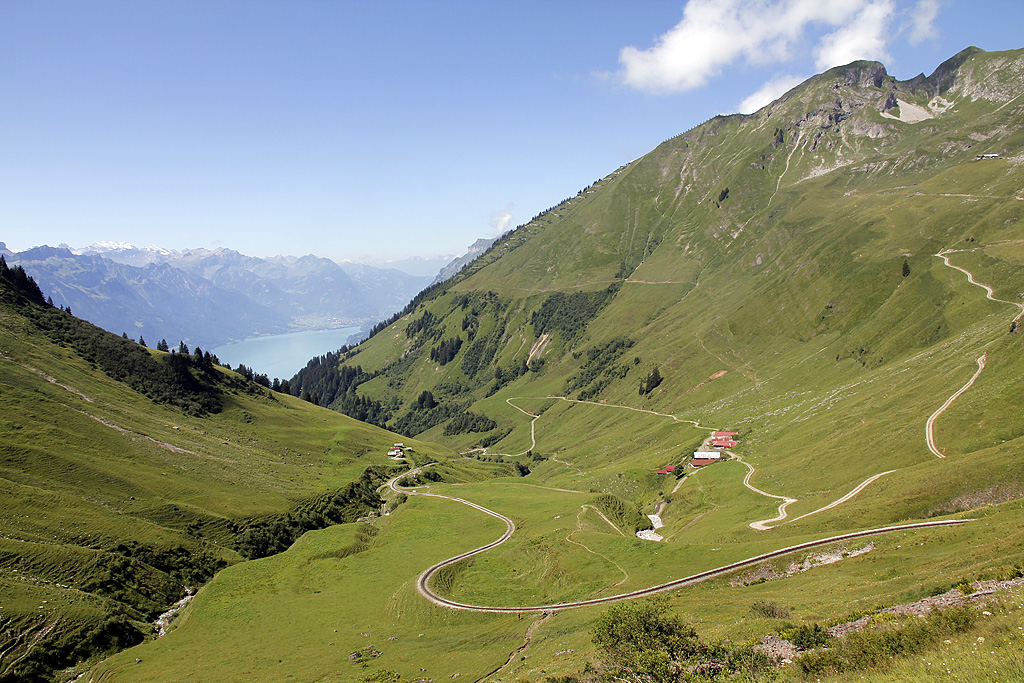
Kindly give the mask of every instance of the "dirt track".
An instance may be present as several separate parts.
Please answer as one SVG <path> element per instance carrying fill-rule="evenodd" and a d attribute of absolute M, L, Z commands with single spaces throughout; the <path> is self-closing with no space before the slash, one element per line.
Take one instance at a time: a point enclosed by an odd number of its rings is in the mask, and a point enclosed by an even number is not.
<path fill-rule="evenodd" d="M 580 601 L 531 606 L 501 607 L 468 604 L 449 600 L 433 592 L 429 585 L 431 579 L 440 569 L 498 546 L 511 538 L 516 528 L 512 520 L 498 513 L 466 500 L 449 496 L 419 492 L 412 489 L 400 489 L 397 485 L 398 481 L 421 470 L 429 464 L 398 476 L 387 483 L 395 492 L 446 499 L 467 505 L 506 522 L 506 531 L 496 540 L 488 544 L 434 564 L 422 573 L 417 580 L 417 591 L 428 600 L 440 606 L 461 610 L 494 613 L 509 613 L 564 610 L 611 603 L 644 597 L 690 585 L 777 557 L 830 543 L 903 530 L 927 528 L 962 524 L 973 520 L 941 520 L 886 527 L 827 537 L 775 550 L 709 570 L 646 588 L 617 595 Z"/>

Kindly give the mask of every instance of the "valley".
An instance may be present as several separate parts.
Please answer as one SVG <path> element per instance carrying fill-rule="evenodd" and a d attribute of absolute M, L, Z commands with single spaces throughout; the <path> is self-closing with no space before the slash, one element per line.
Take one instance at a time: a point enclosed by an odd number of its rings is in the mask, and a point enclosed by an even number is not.
<path fill-rule="evenodd" d="M 502 237 L 450 279 L 427 287 L 360 345 L 325 356 L 291 378 L 291 396 L 268 391 L 190 355 L 144 350 L 128 340 L 105 341 L 146 368 L 181 367 L 176 379 L 194 393 L 162 398 L 83 351 L 69 312 L 8 297 L 0 310 L 5 451 L 1 483 L 16 503 L 6 508 L 1 603 L 6 652 L 29 658 L 63 622 L 132 624 L 132 635 L 194 586 L 202 585 L 161 637 L 131 638 L 60 665 L 63 681 L 279 681 L 387 683 L 448 680 L 567 683 L 623 678 L 598 629 L 661 608 L 693 625 L 703 650 L 679 665 L 679 675 L 726 681 L 986 680 L 987 671 L 1024 672 L 1015 639 L 1023 623 L 1018 579 L 1024 571 L 1024 385 L 1024 237 L 1019 189 L 1024 183 L 1024 51 L 989 53 L 972 47 L 920 78 L 898 82 L 878 62 L 857 62 L 817 75 L 754 114 L 717 117 L 674 138 Z M 186 578 L 131 546 L 208 557 L 217 568 Z M 896 608 L 953 591 L 968 596 L 927 617 Z M 716 429 L 738 435 L 711 464 L 690 465 Z M 767 643 L 788 642 L 793 662 L 768 661 Z M 871 626 L 853 636 L 823 635 L 863 619 Z M 975 607 L 958 605 L 998 584 L 1000 588 Z M 399 440 L 407 445 L 404 464 L 385 454 Z M 659 517 L 658 541 L 636 536 L 650 526 Z M 18 662 L 1 655 L 5 675 L 17 676 Z M 666 656 L 650 635 L 649 656 Z"/>

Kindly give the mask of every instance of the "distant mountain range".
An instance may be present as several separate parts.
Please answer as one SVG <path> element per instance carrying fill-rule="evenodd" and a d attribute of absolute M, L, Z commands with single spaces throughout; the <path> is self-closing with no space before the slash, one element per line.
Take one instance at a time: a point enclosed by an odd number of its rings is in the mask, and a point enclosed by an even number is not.
<path fill-rule="evenodd" d="M 143 337 L 152 345 L 164 338 L 173 344 L 181 340 L 210 349 L 230 341 L 259 335 L 357 325 L 365 328 L 395 312 L 435 278 L 431 276 L 416 276 L 397 270 L 352 263 L 341 263 L 315 256 L 255 258 L 229 249 L 193 249 L 176 251 L 153 247 L 140 248 L 126 243 L 98 243 L 82 249 L 42 246 L 15 253 L 0 242 L 0 251 L 11 265 L 19 264 L 29 270 L 57 305 L 70 307 L 74 312 L 117 334 L 123 332 L 134 338 Z"/>

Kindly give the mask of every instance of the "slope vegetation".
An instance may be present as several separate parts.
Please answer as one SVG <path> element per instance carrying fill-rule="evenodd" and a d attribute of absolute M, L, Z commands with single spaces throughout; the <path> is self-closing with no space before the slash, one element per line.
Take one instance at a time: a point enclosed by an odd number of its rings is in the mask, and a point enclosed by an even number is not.
<path fill-rule="evenodd" d="M 40 292 L 21 270 L 0 264 L 0 485 L 4 502 L 0 512 L 0 681 L 49 680 L 49 672 L 99 653 L 134 644 L 153 634 L 152 619 L 228 565 L 281 551 L 305 530 L 357 519 L 380 506 L 375 489 L 396 465 L 383 455 L 396 436 L 285 395 L 272 393 L 196 355 L 157 353 L 94 327 L 44 303 Z"/>
<path fill-rule="evenodd" d="M 737 569 L 673 591 L 670 600 L 707 637 L 748 643 L 778 629 L 775 621 L 752 614 L 751 605 L 777 601 L 798 622 L 839 624 L 883 606 L 915 601 L 937 588 L 1016 572 L 1024 551 L 1024 477 L 1019 462 L 1024 426 L 1024 359 L 1019 314 L 1024 281 L 1024 126 L 1024 52 L 988 53 L 972 48 L 947 61 L 930 76 L 896 82 L 878 62 L 859 62 L 816 76 L 753 115 L 719 117 L 680 135 L 505 236 L 450 281 L 428 288 L 367 342 L 329 357 L 295 378 L 292 389 L 317 396 L 323 405 L 364 410 L 406 436 L 436 441 L 464 455 L 423 469 L 405 483 L 433 496 L 413 495 L 382 522 L 360 553 L 327 559 L 328 536 L 357 533 L 349 527 L 307 536 L 308 547 L 274 557 L 274 580 L 229 569 L 210 584 L 177 632 L 105 662 L 93 680 L 255 680 L 275 678 L 284 663 L 296 680 L 445 679 L 533 680 L 580 673 L 594 655 L 590 632 L 600 606 L 537 614 L 527 610 L 639 592 L 724 566 Z M 868 540 L 833 543 L 825 563 L 818 549 L 745 566 L 743 561 L 825 538 L 897 526 Z M 694 470 L 688 461 L 713 430 L 736 431 L 738 443 L 716 463 Z M 434 564 L 426 591 L 453 603 L 504 608 L 502 613 L 466 613 L 424 600 L 416 580 Z M 657 543 L 632 536 L 646 515 L 658 515 Z M 510 525 L 516 529 L 502 544 L 442 566 L 443 561 L 499 540 Z M 906 523 L 971 519 L 963 524 L 917 528 Z M 246 599 L 256 585 L 275 596 L 265 603 Z M 266 653 L 239 670 L 237 652 Z M 284 604 L 301 605 L 302 615 L 279 620 Z M 268 622 L 267 633 L 233 627 Z M 199 674 L 178 661 L 205 663 Z M 484 507 L 500 520 L 458 501 Z"/>

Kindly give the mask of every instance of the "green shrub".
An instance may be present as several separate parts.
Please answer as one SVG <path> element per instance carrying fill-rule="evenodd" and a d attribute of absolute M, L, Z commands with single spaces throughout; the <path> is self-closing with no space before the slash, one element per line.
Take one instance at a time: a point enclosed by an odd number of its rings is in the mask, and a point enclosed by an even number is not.
<path fill-rule="evenodd" d="M 760 618 L 779 619 L 789 619 L 791 612 L 790 608 L 783 606 L 773 601 L 760 600 L 754 602 L 750 607 L 750 612 L 755 616 Z"/>
<path fill-rule="evenodd" d="M 807 650 L 823 646 L 828 643 L 830 637 L 826 629 L 819 624 L 816 623 L 811 625 L 800 625 L 784 630 L 781 635 L 792 643 L 798 650 Z"/>
<path fill-rule="evenodd" d="M 976 611 L 968 605 L 932 611 L 925 619 L 914 619 L 902 624 L 894 624 L 869 628 L 849 634 L 844 638 L 831 641 L 829 649 L 812 651 L 801 654 L 796 660 L 799 670 L 808 677 L 862 670 L 889 662 L 892 658 L 916 653 L 941 640 L 970 629 L 976 620 Z"/>

